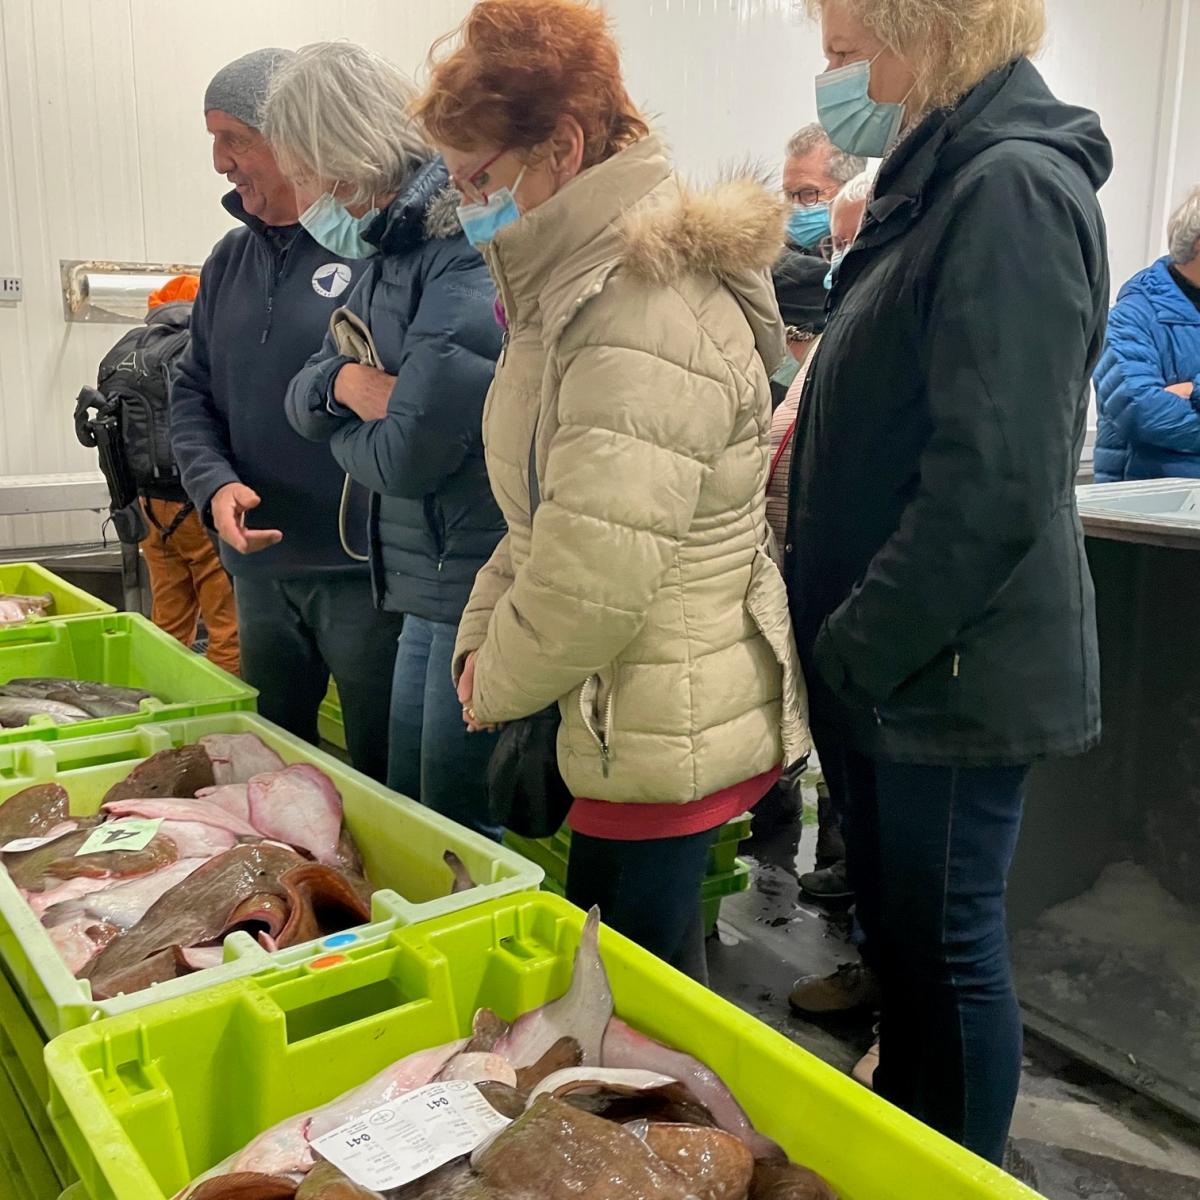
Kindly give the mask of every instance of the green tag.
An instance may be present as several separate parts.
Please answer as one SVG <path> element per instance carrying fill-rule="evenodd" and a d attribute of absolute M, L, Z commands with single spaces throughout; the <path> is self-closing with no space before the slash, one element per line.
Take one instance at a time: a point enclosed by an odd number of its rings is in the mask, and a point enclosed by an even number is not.
<path fill-rule="evenodd" d="M 144 849 L 155 837 L 162 822 L 162 818 L 127 817 L 104 823 L 96 828 L 76 853 L 76 857 L 117 850 L 126 851 L 138 851 Z"/>

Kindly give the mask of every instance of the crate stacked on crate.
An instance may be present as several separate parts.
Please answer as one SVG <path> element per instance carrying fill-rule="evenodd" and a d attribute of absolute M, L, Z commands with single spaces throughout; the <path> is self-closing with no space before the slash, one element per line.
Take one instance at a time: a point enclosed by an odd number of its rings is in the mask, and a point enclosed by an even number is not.
<path fill-rule="evenodd" d="M 31 562 L 0 563 L 0 595 L 49 596 L 50 604 L 44 613 L 34 614 L 28 618 L 29 623 L 58 619 L 68 619 L 83 615 L 109 614 L 115 611 L 112 605 L 92 595 L 38 564 Z"/>
<path fill-rule="evenodd" d="M 751 867 L 737 856 L 738 846 L 751 836 L 751 817 L 748 812 L 721 826 L 717 839 L 710 849 L 706 876 L 701 888 L 701 895 L 705 933 L 710 936 L 715 930 L 722 902 L 726 897 L 750 889 Z M 564 825 L 552 838 L 530 840 L 507 831 L 504 838 L 505 843 L 545 870 L 544 889 L 560 896 L 565 895 L 571 833 Z"/>

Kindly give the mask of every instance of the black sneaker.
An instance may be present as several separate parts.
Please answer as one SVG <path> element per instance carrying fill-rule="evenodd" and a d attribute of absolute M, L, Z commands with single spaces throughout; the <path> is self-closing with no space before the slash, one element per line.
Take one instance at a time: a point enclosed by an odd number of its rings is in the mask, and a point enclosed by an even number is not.
<path fill-rule="evenodd" d="M 870 968 L 859 962 L 851 962 L 840 965 L 832 975 L 804 977 L 797 982 L 789 998 L 790 1007 L 802 1014 L 820 1014 L 841 1013 L 877 1007 L 880 999 L 878 979 Z"/>
<path fill-rule="evenodd" d="M 854 896 L 854 891 L 849 882 L 845 860 L 821 869 L 801 875 L 798 882 L 801 888 L 808 896 L 819 900 L 838 901 L 851 900 Z"/>

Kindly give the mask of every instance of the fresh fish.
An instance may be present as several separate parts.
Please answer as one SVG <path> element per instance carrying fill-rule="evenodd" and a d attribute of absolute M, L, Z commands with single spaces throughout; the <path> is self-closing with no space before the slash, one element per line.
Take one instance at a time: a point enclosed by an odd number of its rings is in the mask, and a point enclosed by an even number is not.
<path fill-rule="evenodd" d="M 237 845 L 237 836 L 229 830 L 198 822 L 167 819 L 159 827 L 159 833 L 174 842 L 180 859 L 187 858 L 209 859 Z"/>
<path fill-rule="evenodd" d="M 608 978 L 599 953 L 598 941 L 600 921 L 599 909 L 593 908 L 588 914 L 574 962 L 574 972 L 570 987 L 564 996 L 518 1018 L 509 1032 L 497 1041 L 494 1051 L 509 1059 L 517 1069 L 534 1065 L 564 1036 L 574 1037 L 582 1049 L 582 1063 L 586 1066 L 600 1065 L 602 1043 L 613 1012 L 613 1000 Z M 636 1064 L 622 1062 L 604 1065 L 631 1066 Z"/>
<path fill-rule="evenodd" d="M 379 1200 L 379 1193 L 363 1188 L 356 1184 L 330 1163 L 320 1161 L 305 1178 L 296 1192 L 296 1200 Z"/>
<path fill-rule="evenodd" d="M 202 788 L 214 786 L 213 765 L 202 745 L 189 745 L 180 748 L 163 750 L 138 764 L 125 779 L 114 785 L 103 798 L 102 807 L 114 802 L 129 799 L 144 799 L 158 797 L 193 797 Z"/>
<path fill-rule="evenodd" d="M 539 1085 L 545 1078 L 557 1072 L 581 1066 L 583 1055 L 582 1047 L 574 1037 L 562 1037 L 535 1064 L 517 1071 L 517 1087 L 527 1094 Z"/>
<path fill-rule="evenodd" d="M 651 1123 L 646 1133 L 645 1142 L 653 1152 L 685 1181 L 689 1194 L 699 1200 L 745 1200 L 755 1167 L 755 1161 L 750 1151 L 740 1139 L 722 1130 L 675 1124 Z"/>
<path fill-rule="evenodd" d="M 48 936 L 66 965 L 73 974 L 78 975 L 96 955 L 119 934 L 118 927 L 100 922 L 84 912 L 54 925 L 48 929 Z"/>
<path fill-rule="evenodd" d="M 498 1082 L 515 1089 L 517 1085 L 517 1072 L 507 1060 L 497 1054 L 486 1052 L 464 1052 L 453 1059 L 438 1076 L 438 1080 L 461 1080 L 474 1083 L 489 1082 Z"/>
<path fill-rule="evenodd" d="M 251 824 L 263 835 L 309 851 L 318 862 L 337 867 L 339 862 L 338 847 L 342 832 L 343 809 L 340 795 L 330 779 L 311 764 L 298 763 L 276 772 L 256 776 L 249 781 L 248 790 Z"/>
<path fill-rule="evenodd" d="M 482 1008 L 477 1011 L 473 1020 L 472 1037 L 465 1052 L 491 1052 L 498 1040 L 508 1032 L 511 1026 L 491 1010 L 486 1008 Z"/>
<path fill-rule="evenodd" d="M 142 690 L 120 687 L 87 681 L 53 678 L 14 679 L 0 689 L 0 694 L 5 695 L 45 699 L 79 707 L 91 717 L 104 717 L 139 712 L 141 699 L 151 698 L 151 694 Z"/>
<path fill-rule="evenodd" d="M 511 1120 L 515 1119 L 523 1113 L 526 1107 L 526 1096 L 520 1090 L 495 1081 L 487 1080 L 476 1084 L 477 1088 L 494 1110 Z"/>
<path fill-rule="evenodd" d="M 298 1182 L 286 1176 L 251 1173 L 240 1173 L 214 1179 L 201 1185 L 190 1193 L 191 1200 L 292 1200 L 297 1194 Z"/>
<path fill-rule="evenodd" d="M 205 735 L 198 740 L 212 762 L 214 778 L 217 785 L 248 783 L 255 775 L 280 771 L 285 768 L 284 760 L 255 734 L 249 733 Z"/>
<path fill-rule="evenodd" d="M 34 717 L 47 716 L 54 724 L 69 724 L 90 719 L 89 714 L 78 706 L 40 698 L 27 698 L 0 694 L 0 726 L 8 728 L 18 728 L 28 724 Z"/>
<path fill-rule="evenodd" d="M 35 595 L 0 593 L 0 604 L 15 606 L 24 615 L 43 615 L 54 608 L 54 596 L 48 592 Z"/>
<path fill-rule="evenodd" d="M 258 838 L 260 834 L 254 825 L 242 820 L 225 809 L 206 800 L 165 796 L 143 798 L 133 797 L 105 802 L 104 811 L 114 816 L 136 816 L 148 818 L 162 818 L 175 822 L 187 822 L 208 825 L 232 834 L 236 837 Z"/>
<path fill-rule="evenodd" d="M 247 783 L 229 783 L 201 789 L 196 795 L 196 799 L 220 808 L 250 825 L 250 809 Z"/>
<path fill-rule="evenodd" d="M 603 1040 L 602 1065 L 608 1067 L 652 1070 L 679 1080 L 710 1113 L 719 1127 L 741 1139 L 756 1158 L 784 1158 L 778 1145 L 756 1131 L 745 1112 L 721 1079 L 702 1062 L 682 1052 L 665 1046 L 639 1033 L 614 1016 L 608 1026 Z"/>
<path fill-rule="evenodd" d="M 784 1161 L 768 1161 L 760 1159 L 756 1162 L 749 1193 L 750 1200 L 838 1200 L 836 1193 L 822 1177 L 804 1166 Z"/>
<path fill-rule="evenodd" d="M 481 1180 L 501 1197 L 536 1197 L 540 1200 L 688 1200 L 690 1190 L 682 1177 L 658 1157 L 646 1143 L 621 1126 L 544 1095 L 473 1158 L 473 1165 Z"/>
<path fill-rule="evenodd" d="M 155 871 L 121 883 L 110 884 L 81 898 L 56 904 L 45 912 L 43 923 L 49 926 L 61 923 L 82 915 L 122 930 L 128 930 L 138 923 L 159 898 L 202 866 L 207 859 L 182 859 Z"/>
<path fill-rule="evenodd" d="M 289 909 L 288 921 L 277 937 L 278 946 L 282 948 L 314 939 L 324 934 L 367 922 L 371 914 L 370 903 L 347 877 L 335 869 L 316 863 L 305 863 L 288 871 L 280 880 Z"/>
<path fill-rule="evenodd" d="M 92 980 L 93 994 L 101 999 L 128 989 L 124 976 L 148 959 L 172 948 L 200 946 L 217 942 L 228 928 L 230 916 L 247 897 L 264 893 L 287 895 L 280 881 L 289 870 L 303 862 L 292 850 L 261 843 L 238 846 L 211 860 L 161 897 L 132 929 L 122 932 L 88 965 L 87 976 Z"/>
<path fill-rule="evenodd" d="M 271 943 L 266 947 L 273 952 L 280 947 L 278 939 L 287 925 L 291 911 L 287 898 L 267 893 L 247 897 L 229 917 L 230 928 L 241 928 L 246 931 L 257 930 L 260 938 L 265 935 Z"/>
<path fill-rule="evenodd" d="M 545 1077 L 529 1094 L 530 1104 L 543 1094 L 560 1099 L 574 1092 L 610 1092 L 624 1095 L 666 1090 L 682 1087 L 674 1078 L 649 1071 L 622 1069 L 610 1069 L 583 1066 L 559 1070 Z"/>
<path fill-rule="evenodd" d="M 180 948 L 179 953 L 186 965 L 193 971 L 200 971 L 220 966 L 224 961 L 224 949 L 222 945 L 213 947 L 200 947 Z"/>
<path fill-rule="evenodd" d="M 141 875 L 168 865 L 177 859 L 177 851 L 174 842 L 158 833 L 143 850 L 114 850 L 76 857 L 77 852 L 91 835 L 92 827 L 86 827 L 71 832 L 31 851 L 4 854 L 4 863 L 14 884 L 28 892 L 41 892 L 56 887 L 59 882 L 76 878 L 113 879 Z"/>
<path fill-rule="evenodd" d="M 443 855 L 443 860 L 452 873 L 453 879 L 451 894 L 456 894 L 474 889 L 477 885 L 471 876 L 467 867 L 455 852 L 451 850 L 446 850 Z"/>
<path fill-rule="evenodd" d="M 58 783 L 43 783 L 26 788 L 12 795 L 0 805 L 0 847 L 16 839 L 46 836 L 52 829 L 66 821 L 69 816 L 69 798 L 67 793 Z"/>
<path fill-rule="evenodd" d="M 102 891 L 111 884 L 111 880 L 84 878 L 76 878 L 59 883 L 41 892 L 33 893 L 25 893 L 26 900 L 32 910 L 40 919 L 53 907 L 65 904 L 96 892 Z"/>

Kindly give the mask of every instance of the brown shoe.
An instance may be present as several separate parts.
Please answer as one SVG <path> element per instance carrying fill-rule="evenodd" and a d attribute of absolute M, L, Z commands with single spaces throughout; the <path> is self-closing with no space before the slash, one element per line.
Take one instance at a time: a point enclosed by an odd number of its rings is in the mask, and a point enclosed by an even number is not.
<path fill-rule="evenodd" d="M 852 1078 L 866 1088 L 873 1090 L 875 1073 L 879 1063 L 880 1044 L 877 1039 L 867 1052 L 851 1070 Z"/>
<path fill-rule="evenodd" d="M 878 1007 L 880 996 L 877 978 L 871 969 L 858 962 L 841 964 L 832 975 L 823 977 L 811 976 L 800 979 L 789 997 L 790 1006 L 801 1014 L 824 1014 L 848 1012 L 859 1009 Z"/>

